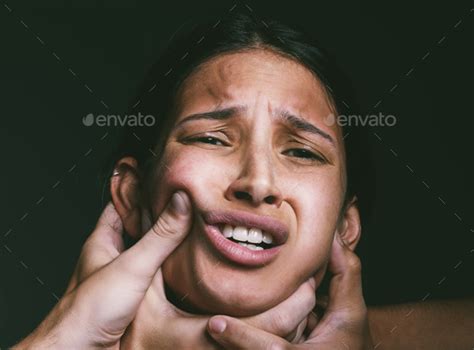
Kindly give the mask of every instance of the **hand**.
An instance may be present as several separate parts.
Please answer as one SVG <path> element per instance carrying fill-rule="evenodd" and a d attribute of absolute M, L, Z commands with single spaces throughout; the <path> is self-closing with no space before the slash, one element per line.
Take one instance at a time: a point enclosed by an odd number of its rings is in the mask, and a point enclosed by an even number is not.
<path fill-rule="evenodd" d="M 94 231 L 83 247 L 80 260 L 66 293 L 46 318 L 33 333 L 16 346 L 18 348 L 79 349 L 88 348 L 118 348 L 120 339 L 133 319 L 153 279 L 160 271 L 160 266 L 167 257 L 182 241 L 190 229 L 191 221 L 191 204 L 186 194 L 181 191 L 176 193 L 151 230 L 147 233 L 130 249 L 123 251 L 123 244 L 121 239 L 122 229 L 121 221 L 112 204 L 108 204 L 100 218 Z"/>
<path fill-rule="evenodd" d="M 363 349 L 373 349 L 367 321 L 367 311 L 362 293 L 360 260 L 343 242 L 337 234 L 333 243 L 329 265 L 329 269 L 333 274 L 330 285 L 328 306 L 324 315 L 315 328 L 311 330 L 306 340 L 299 344 L 291 344 L 282 338 L 251 326 L 235 318 L 224 316 L 213 316 L 208 323 L 208 330 L 211 337 L 227 349 L 294 349 L 292 348 L 330 350 Z"/>
<path fill-rule="evenodd" d="M 178 348 L 207 349 L 220 348 L 219 344 L 209 337 L 206 329 L 210 316 L 201 316 L 190 314 L 179 309 L 169 302 L 165 295 L 161 275 L 157 275 L 138 311 L 134 320 L 126 332 L 121 342 L 121 348 L 140 349 L 163 349 Z M 269 333 L 284 337 L 290 341 L 299 341 L 307 324 L 307 319 L 315 304 L 315 291 L 314 282 L 312 278 L 300 286 L 292 295 L 278 305 L 258 315 L 240 318 L 242 322 Z M 156 315 L 166 315 L 160 318 Z"/>

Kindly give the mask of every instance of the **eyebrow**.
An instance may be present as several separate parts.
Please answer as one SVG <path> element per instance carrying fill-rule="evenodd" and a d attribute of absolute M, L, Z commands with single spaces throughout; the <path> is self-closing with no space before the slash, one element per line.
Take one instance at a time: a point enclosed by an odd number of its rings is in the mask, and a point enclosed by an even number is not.
<path fill-rule="evenodd" d="M 293 114 L 285 110 L 278 109 L 274 114 L 276 118 L 281 120 L 295 129 L 322 137 L 328 141 L 335 147 L 335 141 L 330 135 L 301 117 Z M 235 117 L 238 113 L 246 110 L 245 106 L 235 106 L 233 107 L 225 108 L 207 112 L 193 114 L 186 117 L 176 124 L 175 128 L 179 128 L 184 124 L 192 121 L 205 119 L 206 120 L 227 120 Z"/>
<path fill-rule="evenodd" d="M 322 137 L 328 141 L 335 147 L 335 141 L 330 135 L 306 120 L 300 116 L 294 115 L 285 110 L 278 109 L 276 112 L 276 116 L 280 119 L 289 124 L 294 128 L 301 131 L 306 132 L 317 135 Z"/>
<path fill-rule="evenodd" d="M 197 113 L 186 117 L 182 120 L 176 124 L 175 128 L 179 128 L 185 123 L 192 121 L 205 119 L 210 120 L 227 120 L 233 117 L 246 108 L 239 106 L 232 107 L 201 113 Z"/>

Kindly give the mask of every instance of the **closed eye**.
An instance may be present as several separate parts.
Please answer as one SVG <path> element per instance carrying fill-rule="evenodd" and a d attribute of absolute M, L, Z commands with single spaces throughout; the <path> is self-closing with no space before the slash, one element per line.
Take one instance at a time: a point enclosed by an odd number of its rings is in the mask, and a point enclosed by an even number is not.
<path fill-rule="evenodd" d="M 289 156 L 303 159 L 311 161 L 314 161 L 326 163 L 327 162 L 325 158 L 317 154 L 306 149 L 300 148 L 293 148 L 295 149 L 290 149 L 284 152 L 284 154 L 289 155 Z"/>
<path fill-rule="evenodd" d="M 197 142 L 209 144 L 213 145 L 226 146 L 226 145 L 224 142 L 217 138 L 209 136 L 202 136 L 200 137 L 196 137 L 190 138 L 185 141 L 190 142 Z"/>

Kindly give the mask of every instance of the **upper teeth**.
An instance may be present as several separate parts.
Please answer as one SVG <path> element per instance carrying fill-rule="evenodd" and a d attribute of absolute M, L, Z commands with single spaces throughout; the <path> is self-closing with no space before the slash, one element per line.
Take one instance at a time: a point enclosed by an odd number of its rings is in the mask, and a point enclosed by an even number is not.
<path fill-rule="evenodd" d="M 272 236 L 266 232 L 262 232 L 259 228 L 248 228 L 241 226 L 237 226 L 234 228 L 230 225 L 226 224 L 223 230 L 223 233 L 226 238 L 232 238 L 238 241 L 244 242 L 257 243 L 257 244 L 262 242 L 269 244 L 273 242 Z"/>

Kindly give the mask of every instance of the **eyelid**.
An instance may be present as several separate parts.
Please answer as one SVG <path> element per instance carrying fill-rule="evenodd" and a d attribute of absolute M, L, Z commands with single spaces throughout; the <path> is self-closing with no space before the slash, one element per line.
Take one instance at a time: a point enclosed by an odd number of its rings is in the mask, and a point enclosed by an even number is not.
<path fill-rule="evenodd" d="M 212 138 L 220 142 L 225 146 L 227 147 L 231 145 L 226 141 L 225 141 L 220 138 L 213 135 L 208 135 L 208 133 L 203 133 L 205 134 L 197 134 L 192 136 L 186 137 L 184 139 L 185 142 L 190 142 L 199 141 L 199 139 Z M 210 145 L 213 145 L 209 143 L 207 143 Z M 217 146 L 219 145 L 215 145 L 213 146 Z"/>
<path fill-rule="evenodd" d="M 287 142 L 292 143 L 296 145 L 293 147 L 287 146 L 287 150 L 296 149 L 302 149 L 308 152 L 312 153 L 316 156 L 321 158 L 323 162 L 329 164 L 333 164 L 323 151 L 318 150 L 319 147 L 312 142 L 310 141 L 302 141 L 299 137 L 297 138 L 293 136 L 291 136 Z M 312 144 L 308 146 L 308 142 Z"/>
<path fill-rule="evenodd" d="M 300 162 L 313 164 L 317 163 L 321 165 L 328 164 L 334 164 L 321 152 L 316 150 L 312 147 L 306 144 L 299 141 L 293 139 L 292 141 L 298 144 L 298 146 L 292 147 L 288 147 L 282 152 L 285 156 L 287 152 L 297 150 L 307 151 L 311 155 L 308 158 L 295 156 L 291 156 L 289 157 L 294 158 Z M 215 133 L 220 133 L 225 135 L 226 134 L 220 131 L 214 132 L 205 132 L 194 134 L 190 136 L 183 137 L 183 142 L 187 143 L 196 142 L 200 142 L 198 139 L 212 138 L 223 144 L 221 145 L 216 145 L 211 143 L 205 142 L 200 143 L 206 144 L 211 146 L 215 146 L 232 147 L 231 143 L 227 140 L 223 140 L 223 138 L 215 136 Z"/>
<path fill-rule="evenodd" d="M 299 147 L 301 148 L 290 148 L 286 150 L 283 154 L 284 154 L 290 151 L 296 151 L 300 150 L 301 151 L 305 151 L 309 153 L 310 157 L 306 158 L 307 157 L 290 156 L 290 157 L 298 159 L 300 161 L 308 163 L 312 163 L 316 162 L 322 164 L 326 164 L 331 163 L 327 160 L 328 159 L 318 152 L 305 148 Z"/>

